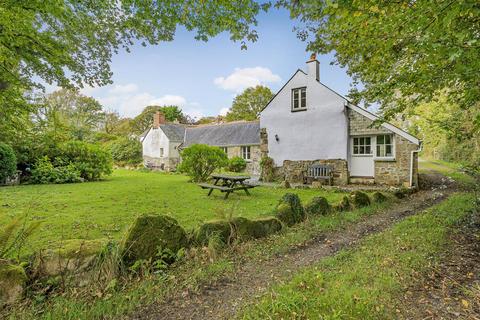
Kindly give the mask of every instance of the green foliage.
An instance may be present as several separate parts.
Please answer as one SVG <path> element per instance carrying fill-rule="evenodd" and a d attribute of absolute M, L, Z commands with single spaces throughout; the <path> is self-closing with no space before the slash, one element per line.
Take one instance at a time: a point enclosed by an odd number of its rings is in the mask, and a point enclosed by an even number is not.
<path fill-rule="evenodd" d="M 343 211 L 347 211 L 351 209 L 352 209 L 352 205 L 350 202 L 349 197 L 345 196 L 344 195 L 340 203 L 335 206 L 335 210 L 338 211 L 342 212 Z"/>
<path fill-rule="evenodd" d="M 275 179 L 274 172 L 274 160 L 271 158 L 267 156 L 268 157 L 262 157 L 260 162 L 261 172 L 261 177 L 262 181 L 267 182 L 271 182 Z"/>
<path fill-rule="evenodd" d="M 100 146 L 79 141 L 71 141 L 61 145 L 60 148 L 61 159 L 68 163 L 73 164 L 80 174 L 80 177 L 88 181 L 100 180 L 103 176 L 111 174 L 112 170 L 112 159 L 110 153 L 105 150 Z"/>
<path fill-rule="evenodd" d="M 314 197 L 310 202 L 305 205 L 305 211 L 307 215 L 325 215 L 331 212 L 331 207 L 326 198 L 322 197 Z"/>
<path fill-rule="evenodd" d="M 183 123 L 188 123 L 188 118 L 182 111 L 178 106 L 146 106 L 140 114 L 133 119 L 131 123 L 132 131 L 138 135 L 143 133 L 148 129 L 152 127 L 154 114 L 159 111 L 163 113 L 167 122 L 172 122 L 177 121 Z"/>
<path fill-rule="evenodd" d="M 246 161 L 243 158 L 236 156 L 228 160 L 228 165 L 227 167 L 229 171 L 234 172 L 240 172 L 244 171 L 247 165 Z"/>
<path fill-rule="evenodd" d="M 2 184 L 7 178 L 11 177 L 15 174 L 16 170 L 16 157 L 14 152 L 12 148 L 8 145 L 4 143 L 0 142 L 0 184 Z"/>
<path fill-rule="evenodd" d="M 41 221 L 37 221 L 33 223 L 27 223 L 26 217 L 14 219 L 3 225 L 0 229 L 0 260 L 10 258 L 12 258 L 14 254 L 18 257 L 25 244 L 27 240 L 37 229 L 40 225 Z"/>
<path fill-rule="evenodd" d="M 127 233 L 123 246 L 123 257 L 128 266 L 139 260 L 152 260 L 157 256 L 158 252 L 167 249 L 175 253 L 188 245 L 186 234 L 184 230 L 173 217 L 162 215 L 142 215 L 137 218 Z"/>
<path fill-rule="evenodd" d="M 142 146 L 141 142 L 136 139 L 126 138 L 120 138 L 112 142 L 110 145 L 109 145 L 113 160 L 117 165 L 136 165 L 142 162 Z"/>
<path fill-rule="evenodd" d="M 387 199 L 387 198 L 383 193 L 379 192 L 375 192 L 372 197 L 373 198 L 373 202 L 378 203 L 382 203 L 386 201 Z"/>
<path fill-rule="evenodd" d="M 360 191 L 355 191 L 351 193 L 350 197 L 351 203 L 354 207 L 355 208 L 360 208 L 368 206 L 371 204 L 369 196 L 365 193 Z"/>
<path fill-rule="evenodd" d="M 225 167 L 228 163 L 227 155 L 219 148 L 201 144 L 195 144 L 186 148 L 181 152 L 182 162 L 179 167 L 180 171 L 185 173 L 191 178 L 193 182 L 200 182 L 207 181 L 214 170 Z"/>
<path fill-rule="evenodd" d="M 72 183 L 81 182 L 84 180 L 80 177 L 80 173 L 74 164 L 70 163 L 64 165 L 54 166 L 53 164 L 47 156 L 38 159 L 31 172 L 30 182 L 37 184 L 52 184 Z"/>
<path fill-rule="evenodd" d="M 273 96 L 273 94 L 269 88 L 264 86 L 258 85 L 258 86 L 245 89 L 241 94 L 235 97 L 231 108 L 226 116 L 226 120 L 229 121 L 245 120 L 250 121 L 255 120 L 259 118 L 260 113 L 270 100 Z"/>
<path fill-rule="evenodd" d="M 282 198 L 276 208 L 275 213 L 276 218 L 277 218 L 288 226 L 291 226 L 304 220 L 305 218 L 305 212 L 300 200 L 297 194 L 286 193 Z"/>
<path fill-rule="evenodd" d="M 375 102 L 380 104 L 384 115 L 388 118 L 392 118 L 406 109 L 423 102 L 429 102 L 439 91 L 446 89 L 450 101 L 457 101 L 464 110 L 477 108 L 480 100 L 480 87 L 474 70 L 480 70 L 480 54 L 478 37 L 476 33 L 480 26 L 479 18 L 480 10 L 476 2 L 466 0 L 433 2 L 429 1 L 401 2 L 379 2 L 375 0 L 357 1 L 293 1 L 281 0 L 277 5 L 289 8 L 293 18 L 300 18 L 306 26 L 297 33 L 303 39 L 310 40 L 307 50 L 324 54 L 335 51 L 336 63 L 347 68 L 356 83 L 361 85 L 351 92 L 351 97 L 357 102 L 363 99 L 366 103 Z M 480 123 L 477 114 L 477 128 Z"/>
<path fill-rule="evenodd" d="M 195 233 L 195 243 L 199 245 L 207 245 L 210 238 L 215 237 L 222 241 L 226 245 L 230 244 L 232 237 L 232 226 L 228 221 L 224 220 L 219 220 L 217 221 L 213 221 L 207 222 L 201 225 Z"/>

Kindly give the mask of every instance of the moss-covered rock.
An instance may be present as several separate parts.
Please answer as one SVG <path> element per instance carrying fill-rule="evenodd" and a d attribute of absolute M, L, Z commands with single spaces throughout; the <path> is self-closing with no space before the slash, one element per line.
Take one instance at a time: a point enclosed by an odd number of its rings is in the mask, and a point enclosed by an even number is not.
<path fill-rule="evenodd" d="M 314 197 L 309 203 L 305 205 L 305 211 L 307 215 L 324 215 L 328 214 L 331 210 L 331 207 L 326 198 L 322 197 Z"/>
<path fill-rule="evenodd" d="M 344 196 L 339 204 L 336 205 L 334 209 L 339 212 L 351 210 L 352 206 L 348 197 L 346 196 Z"/>
<path fill-rule="evenodd" d="M 184 230 L 174 218 L 164 215 L 144 215 L 137 218 L 131 227 L 127 235 L 123 245 L 123 256 L 126 263 L 129 264 L 139 260 L 146 260 L 155 258 L 160 251 L 164 250 L 168 250 L 174 253 L 187 246 L 188 242 L 186 234 Z"/>
<path fill-rule="evenodd" d="M 22 297 L 27 277 L 24 270 L 21 266 L 16 265 L 0 259 L 0 307 L 4 305 L 16 303 L 14 302 L 18 301 Z"/>
<path fill-rule="evenodd" d="M 375 192 L 372 197 L 373 201 L 376 203 L 382 203 L 386 201 L 387 199 L 387 198 L 383 193 L 379 192 Z"/>
<path fill-rule="evenodd" d="M 288 193 L 283 196 L 278 205 L 275 211 L 275 216 L 281 221 L 287 225 L 291 226 L 304 220 L 305 218 L 305 212 L 300 200 L 297 194 Z"/>
<path fill-rule="evenodd" d="M 106 239 L 97 239 L 93 240 L 77 239 L 70 239 L 59 243 L 55 248 L 38 252 L 35 255 L 33 266 L 34 273 L 40 277 L 52 277 L 67 273 L 75 274 L 87 270 L 93 263 L 109 241 Z"/>
<path fill-rule="evenodd" d="M 278 219 L 274 217 L 264 217 L 266 218 L 261 218 L 253 220 L 252 223 L 254 226 L 255 234 L 255 238 L 259 238 L 266 237 L 270 235 L 278 232 L 281 231 L 282 227 L 282 222 Z"/>
<path fill-rule="evenodd" d="M 354 191 L 350 196 L 351 202 L 355 208 L 360 208 L 365 207 L 370 205 L 370 200 L 367 194 L 363 192 L 359 191 Z"/>
<path fill-rule="evenodd" d="M 393 193 L 393 195 L 399 199 L 402 199 L 409 195 L 414 194 L 416 190 L 412 188 L 408 188 L 402 187 L 403 188 L 396 189 Z"/>
<path fill-rule="evenodd" d="M 199 245 L 207 245 L 211 236 L 216 235 L 224 244 L 228 244 L 231 240 L 232 226 L 228 221 L 222 220 L 217 221 L 213 221 L 207 222 L 203 224 L 196 230 L 194 238 L 195 238 L 195 243 Z"/>

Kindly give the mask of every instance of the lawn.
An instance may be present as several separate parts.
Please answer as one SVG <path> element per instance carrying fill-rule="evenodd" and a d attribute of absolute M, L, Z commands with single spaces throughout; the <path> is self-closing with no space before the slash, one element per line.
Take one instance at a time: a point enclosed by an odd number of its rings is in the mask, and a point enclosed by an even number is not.
<path fill-rule="evenodd" d="M 88 239 L 105 238 L 120 239 L 137 215 L 148 213 L 168 214 L 176 218 L 183 227 L 190 229 L 205 221 L 222 217 L 231 213 L 235 216 L 252 217 L 268 215 L 281 197 L 287 190 L 268 187 L 258 187 L 250 191 L 252 196 L 246 196 L 243 191 L 231 194 L 228 200 L 223 200 L 223 195 L 215 190 L 212 196 L 207 197 L 207 190 L 203 190 L 194 184 L 188 182 L 188 178 L 182 175 L 167 174 L 156 172 L 145 172 L 122 170 L 116 170 L 113 175 L 104 181 L 75 184 L 53 185 L 29 185 L 0 188 L 0 225 L 5 223 L 16 217 L 27 216 L 30 221 L 38 220 L 42 221 L 40 228 L 30 239 L 26 251 L 30 252 L 39 248 L 44 248 L 63 239 Z M 315 196 L 324 196 L 332 203 L 339 201 L 344 194 L 330 191 L 306 189 L 288 191 L 297 193 L 304 202 Z"/>

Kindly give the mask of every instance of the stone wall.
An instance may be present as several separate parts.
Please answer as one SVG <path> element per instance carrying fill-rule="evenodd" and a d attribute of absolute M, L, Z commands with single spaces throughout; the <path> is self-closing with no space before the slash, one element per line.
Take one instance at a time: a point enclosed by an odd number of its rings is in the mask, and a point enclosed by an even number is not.
<path fill-rule="evenodd" d="M 266 129 L 267 128 L 261 128 L 260 131 L 260 147 L 261 157 L 267 157 L 268 155 L 268 135 Z"/>
<path fill-rule="evenodd" d="M 349 128 L 349 135 L 365 135 L 386 134 L 390 134 L 390 131 L 380 126 L 376 125 L 372 126 L 373 121 L 366 117 L 348 108 Z"/>
<path fill-rule="evenodd" d="M 408 187 L 410 180 L 411 152 L 418 149 L 417 145 L 412 143 L 401 136 L 394 134 L 395 146 L 395 160 L 385 160 L 375 159 L 375 184 L 394 185 L 399 185 Z M 418 154 L 415 152 L 414 157 L 413 184 L 418 186 Z"/>
<path fill-rule="evenodd" d="M 247 162 L 246 172 L 252 175 L 260 175 L 261 170 L 260 168 L 261 150 L 261 146 L 257 145 L 251 145 L 250 148 L 251 156 L 251 160 Z M 241 158 L 241 146 L 234 146 L 232 147 L 228 147 L 227 150 L 227 155 L 229 159 L 230 159 L 237 156 Z"/>
<path fill-rule="evenodd" d="M 333 185 L 344 185 L 348 184 L 348 165 L 346 160 L 342 159 L 330 159 L 326 160 L 298 161 L 285 160 L 283 164 L 282 171 L 283 169 L 284 180 L 288 181 L 291 183 L 301 183 L 305 182 L 306 178 L 306 173 L 309 167 L 313 164 L 327 164 L 332 166 L 333 172 Z M 306 181 L 307 183 L 311 183 L 311 181 Z"/>
<path fill-rule="evenodd" d="M 170 171 L 175 171 L 178 164 L 179 164 L 180 160 L 179 158 L 174 158 L 164 157 L 160 158 L 145 156 L 144 154 L 143 158 L 145 167 L 150 168 L 155 170 Z"/>

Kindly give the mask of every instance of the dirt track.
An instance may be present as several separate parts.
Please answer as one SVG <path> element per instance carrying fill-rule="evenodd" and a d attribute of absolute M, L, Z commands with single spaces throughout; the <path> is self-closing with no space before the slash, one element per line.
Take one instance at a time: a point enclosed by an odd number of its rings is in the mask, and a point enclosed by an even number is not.
<path fill-rule="evenodd" d="M 382 212 L 365 218 L 346 229 L 340 231 L 325 233 L 311 240 L 301 247 L 297 247 L 285 255 L 273 257 L 265 261 L 245 264 L 238 269 L 234 278 L 218 282 L 211 286 L 203 289 L 197 294 L 184 297 L 180 293 L 161 303 L 148 306 L 137 310 L 130 318 L 135 319 L 223 319 L 232 318 L 246 304 L 253 301 L 264 292 L 272 284 L 289 279 L 300 270 L 336 253 L 343 248 L 353 246 L 367 235 L 383 231 L 404 218 L 418 213 L 446 198 L 450 192 L 451 188 L 439 191 L 421 191 L 405 199 Z"/>

